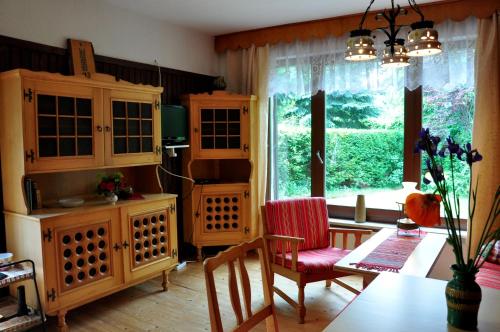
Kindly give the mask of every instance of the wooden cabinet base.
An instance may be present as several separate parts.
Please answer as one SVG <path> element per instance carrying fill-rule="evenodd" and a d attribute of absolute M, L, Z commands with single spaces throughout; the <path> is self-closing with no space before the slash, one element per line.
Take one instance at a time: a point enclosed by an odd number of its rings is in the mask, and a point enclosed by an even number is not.
<path fill-rule="evenodd" d="M 50 209 L 41 211 L 40 214 L 26 216 L 17 213 L 5 212 L 6 228 L 8 250 L 20 257 L 31 258 L 40 268 L 36 276 L 43 308 L 47 316 L 58 316 L 58 331 L 68 331 L 65 316 L 68 311 L 121 290 L 153 278 L 162 276 L 161 287 L 165 292 L 168 288 L 168 274 L 177 264 L 176 195 L 168 194 L 145 195 L 145 200 L 120 201 L 113 205 L 98 205 L 65 209 Z M 26 283 L 28 305 L 37 307 L 33 287 Z M 11 293 L 15 295 L 15 289 L 11 287 Z"/>
<path fill-rule="evenodd" d="M 153 275 L 145 279 L 131 284 L 123 285 L 123 286 L 108 292 L 100 294 L 100 296 L 83 301 L 79 305 L 68 308 L 61 309 L 53 312 L 45 313 L 49 316 L 57 316 L 57 332 L 64 332 L 69 331 L 69 327 L 66 322 L 66 315 L 68 311 L 77 307 L 96 300 L 103 297 L 107 296 L 122 290 L 129 287 L 139 284 L 149 279 L 157 277 L 159 275 Z M 167 270 L 161 271 L 162 279 L 162 283 L 161 285 L 164 292 L 168 291 L 168 277 L 173 268 Z"/>

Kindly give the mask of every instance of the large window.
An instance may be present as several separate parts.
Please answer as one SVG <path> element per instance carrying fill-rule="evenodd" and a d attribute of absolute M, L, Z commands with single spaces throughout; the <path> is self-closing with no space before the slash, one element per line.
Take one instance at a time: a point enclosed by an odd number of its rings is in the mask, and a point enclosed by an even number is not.
<path fill-rule="evenodd" d="M 379 211 L 397 211 L 396 196 L 404 181 L 416 181 L 422 190 L 429 192 L 434 189 L 421 183 L 423 163 L 411 153 L 418 138 L 419 128 L 428 128 L 445 139 L 449 135 L 457 141 L 470 143 L 474 106 L 474 56 L 475 24 L 465 23 L 446 23 L 439 29 L 445 51 L 441 56 L 416 60 L 406 69 L 382 70 L 377 62 L 369 64 L 353 64 L 344 62 L 342 53 L 321 53 L 343 48 L 338 41 L 298 43 L 280 49 L 271 56 L 275 69 L 271 71 L 272 119 L 271 131 L 272 163 L 272 198 L 278 198 L 317 195 L 313 187 L 318 175 L 324 182 L 322 194 L 336 207 L 354 207 L 357 194 L 365 194 L 367 207 Z M 455 169 L 458 192 L 462 199 L 467 199 L 469 184 L 468 168 L 462 165 Z M 315 97 L 310 97 L 319 90 L 325 91 L 323 109 L 319 111 L 312 106 Z M 323 146 L 319 148 L 313 137 L 320 131 L 324 137 Z M 340 211 L 339 217 L 345 217 L 353 211 L 335 207 L 332 211 Z M 316 159 L 320 160 L 324 173 L 323 178 L 317 174 Z M 380 220 L 391 218 L 397 214 L 382 213 Z M 449 174 L 450 165 L 445 165 L 445 174 Z M 463 202 L 462 210 L 468 206 Z"/>

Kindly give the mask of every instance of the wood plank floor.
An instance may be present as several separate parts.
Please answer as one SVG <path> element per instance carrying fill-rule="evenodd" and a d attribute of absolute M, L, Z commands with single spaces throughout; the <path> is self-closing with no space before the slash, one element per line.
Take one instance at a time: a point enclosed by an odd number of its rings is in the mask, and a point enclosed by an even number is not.
<path fill-rule="evenodd" d="M 210 328 L 202 263 L 189 263 L 185 270 L 171 272 L 168 292 L 161 292 L 161 278 L 156 278 L 68 312 L 67 319 L 71 332 L 89 331 L 103 332 L 118 331 L 160 331 L 185 332 L 210 331 Z M 274 298 L 277 309 L 280 331 L 322 331 L 349 302 L 353 297 L 352 293 L 333 283 L 331 289 L 325 288 L 324 281 L 307 285 L 305 290 L 306 306 L 307 311 L 305 324 L 297 324 L 295 311 L 283 300 L 275 294 Z M 227 285 L 227 269 L 223 267 L 216 271 L 216 283 L 223 322 L 226 330 L 234 326 L 234 315 L 229 299 Z M 259 263 L 256 257 L 249 257 L 247 265 L 252 285 L 252 308 L 258 308 L 262 303 L 262 288 Z M 275 284 L 295 299 L 297 295 L 297 288 L 295 284 L 277 275 Z M 355 276 L 343 278 L 345 281 L 357 289 L 361 289 L 361 279 Z M 49 319 L 49 331 L 55 331 L 56 321 L 53 317 Z M 254 331 L 265 331 L 265 324 L 260 324 Z"/>

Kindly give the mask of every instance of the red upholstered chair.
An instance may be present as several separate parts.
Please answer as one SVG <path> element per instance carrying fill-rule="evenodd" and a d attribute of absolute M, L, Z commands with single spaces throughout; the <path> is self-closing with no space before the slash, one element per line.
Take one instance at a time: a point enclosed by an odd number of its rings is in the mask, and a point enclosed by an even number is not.
<path fill-rule="evenodd" d="M 326 280 L 326 287 L 330 286 L 332 281 L 359 295 L 359 291 L 335 278 L 350 275 L 334 270 L 334 264 L 351 251 L 346 249 L 349 234 L 353 234 L 355 239 L 355 246 L 360 245 L 362 234 L 371 234 L 370 230 L 346 229 L 339 229 L 329 228 L 326 200 L 318 197 L 269 201 L 262 208 L 262 213 L 264 224 L 264 236 L 266 240 L 270 257 L 271 279 L 274 291 L 296 309 L 299 315 L 299 323 L 304 323 L 306 311 L 304 304 L 304 288 L 307 283 Z M 274 285 L 274 272 L 296 282 L 298 286 L 298 298 L 297 302 Z M 343 249 L 335 247 L 335 235 L 341 233 Z"/>

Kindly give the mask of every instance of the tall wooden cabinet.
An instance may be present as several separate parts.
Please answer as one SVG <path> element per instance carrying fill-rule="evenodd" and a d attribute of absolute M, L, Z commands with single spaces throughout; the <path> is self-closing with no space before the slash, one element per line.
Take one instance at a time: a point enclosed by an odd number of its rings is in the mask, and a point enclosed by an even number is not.
<path fill-rule="evenodd" d="M 37 264 L 37 277 L 43 308 L 46 314 L 59 316 L 59 331 L 66 331 L 65 314 L 71 309 L 150 278 L 163 275 L 162 288 L 167 289 L 168 273 L 177 265 L 176 195 L 162 193 L 155 166 L 161 162 L 160 97 L 163 88 L 133 84 L 100 74 L 93 75 L 93 79 L 19 70 L 0 73 L 0 144 L 7 243 L 7 248 L 19 259 L 31 259 Z M 112 205 L 94 196 L 99 176 L 122 172 L 127 181 L 145 199 L 120 201 Z M 44 207 L 30 211 L 23 185 L 26 176 L 36 182 L 42 194 Z M 60 207 L 56 200 L 70 196 L 80 196 L 86 200 L 83 206 L 68 208 Z M 33 288 L 27 283 L 28 302 L 36 307 Z"/>
<path fill-rule="evenodd" d="M 256 97 L 233 94 L 221 91 L 216 91 L 211 94 L 193 94 L 183 97 L 183 104 L 189 109 L 190 123 L 190 147 L 183 158 L 184 172 L 197 181 L 193 188 L 186 188 L 184 194 L 190 196 L 184 202 L 184 240 L 191 243 L 198 248 L 198 259 L 201 259 L 201 249 L 205 246 L 232 245 L 250 239 L 250 221 L 251 209 L 255 208 L 251 203 L 251 180 L 252 164 L 250 152 L 250 113 L 255 110 Z"/>

